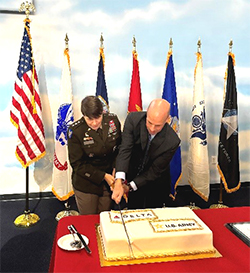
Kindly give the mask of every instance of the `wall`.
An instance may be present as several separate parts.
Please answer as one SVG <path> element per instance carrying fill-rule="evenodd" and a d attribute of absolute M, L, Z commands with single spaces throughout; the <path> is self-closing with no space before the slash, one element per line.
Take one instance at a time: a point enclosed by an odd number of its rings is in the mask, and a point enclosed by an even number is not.
<path fill-rule="evenodd" d="M 106 80 L 111 111 L 117 113 L 123 123 L 126 116 L 132 69 L 132 37 L 136 36 L 140 72 L 143 106 L 145 110 L 149 102 L 156 97 L 161 97 L 165 74 L 165 65 L 168 48 L 169 38 L 173 39 L 173 53 L 179 109 L 183 172 L 183 177 L 180 185 L 187 184 L 187 161 L 191 123 L 191 115 L 194 75 L 194 69 L 196 61 L 197 42 L 200 37 L 202 45 L 205 100 L 211 183 L 219 183 L 219 177 L 216 167 L 211 160 L 212 156 L 217 157 L 218 140 L 223 100 L 224 77 L 227 63 L 230 38 L 234 43 L 233 48 L 236 58 L 235 72 L 238 91 L 238 103 L 240 163 L 241 181 L 250 181 L 250 115 L 249 111 L 250 101 L 250 51 L 249 23 L 250 3 L 246 0 L 184 0 L 176 1 L 172 0 L 158 1 L 146 0 L 142 1 L 126 0 L 84 1 L 59 0 L 35 0 L 36 13 L 30 17 L 34 56 L 39 79 L 46 139 L 47 153 L 46 157 L 30 167 L 30 192 L 47 191 L 51 190 L 52 160 L 54 145 L 54 132 L 58 106 L 65 34 L 68 33 L 71 62 L 75 120 L 80 117 L 79 105 L 83 97 L 95 93 L 99 56 L 100 36 L 102 32 L 104 37 L 105 66 Z M 0 105 L 0 151 L 1 155 L 0 176 L 0 188 L 1 194 L 25 192 L 25 171 L 15 157 L 16 130 L 9 120 L 9 113 L 23 30 L 24 15 L 0 13 L 0 48 L 1 52 L 0 81 L 1 100 Z M 8 5 L 12 5 L 18 1 L 7 1 Z"/>

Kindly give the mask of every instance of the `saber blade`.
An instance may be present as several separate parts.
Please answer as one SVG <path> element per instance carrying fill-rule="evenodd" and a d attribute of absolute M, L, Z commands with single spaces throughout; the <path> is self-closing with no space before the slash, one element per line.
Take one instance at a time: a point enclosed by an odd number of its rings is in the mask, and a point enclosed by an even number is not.
<path fill-rule="evenodd" d="M 130 249 L 131 257 L 134 258 L 134 255 L 132 247 L 129 236 L 127 230 L 123 217 L 122 210 L 121 212 L 120 202 L 118 205 L 118 208 L 120 212 L 122 224 L 124 228 L 128 243 Z"/>

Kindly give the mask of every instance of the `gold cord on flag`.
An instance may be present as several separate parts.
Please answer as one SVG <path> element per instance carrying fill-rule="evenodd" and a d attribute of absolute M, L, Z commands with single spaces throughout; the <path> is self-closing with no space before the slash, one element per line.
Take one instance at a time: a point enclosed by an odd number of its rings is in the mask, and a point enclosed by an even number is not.
<path fill-rule="evenodd" d="M 104 48 L 101 48 L 100 46 L 100 59 L 102 56 L 103 62 L 103 69 L 105 65 L 105 57 L 104 52 Z"/>
<path fill-rule="evenodd" d="M 168 56 L 167 54 L 166 68 L 168 67 L 169 60 L 172 55 L 172 52 L 173 42 L 172 38 L 170 38 L 169 47 Z"/>
<path fill-rule="evenodd" d="M 132 41 L 133 46 L 132 55 L 133 53 L 133 57 L 139 64 L 138 59 L 138 54 L 136 50 L 136 40 L 134 35 Z"/>
<path fill-rule="evenodd" d="M 228 55 L 232 57 L 234 67 L 236 65 L 235 56 L 232 52 L 229 52 Z"/>
<path fill-rule="evenodd" d="M 100 51 L 100 59 L 102 56 L 103 64 L 103 70 L 105 66 L 105 61 L 104 48 L 103 44 L 104 40 L 103 35 L 101 32 L 100 43 L 100 49 L 99 47 Z"/>
<path fill-rule="evenodd" d="M 64 53 L 64 55 L 66 55 L 69 67 L 70 67 L 70 62 L 69 49 L 67 48 L 65 48 Z"/>
<path fill-rule="evenodd" d="M 195 72 L 194 73 L 196 78 L 196 71 L 198 62 L 201 60 L 202 63 L 201 45 L 201 42 L 200 37 L 197 43 L 197 54 L 196 52 L 197 59 L 197 63 L 195 67 Z"/>
<path fill-rule="evenodd" d="M 198 63 L 200 60 L 200 58 L 202 63 L 202 54 L 199 52 L 196 53 L 197 58 L 197 62 L 195 67 L 194 76 L 196 79 L 196 72 L 198 64 Z"/>
<path fill-rule="evenodd" d="M 133 57 L 138 63 L 138 54 L 136 50 L 134 50 L 132 51 Z"/>
<path fill-rule="evenodd" d="M 65 40 L 65 46 L 64 55 L 66 55 L 68 64 L 69 68 L 70 66 L 70 59 L 69 52 L 68 43 L 69 39 L 66 33 Z"/>

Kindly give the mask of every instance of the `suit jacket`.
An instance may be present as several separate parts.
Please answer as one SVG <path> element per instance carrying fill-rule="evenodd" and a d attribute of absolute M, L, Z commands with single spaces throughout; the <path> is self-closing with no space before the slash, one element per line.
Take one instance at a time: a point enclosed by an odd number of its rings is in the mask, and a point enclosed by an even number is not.
<path fill-rule="evenodd" d="M 126 173 L 127 182 L 135 181 L 138 190 L 132 193 L 129 193 L 129 202 L 135 202 L 131 199 L 143 199 L 144 205 L 140 204 L 129 205 L 129 208 L 152 207 L 162 206 L 166 200 L 170 192 L 170 181 L 169 164 L 175 152 L 180 144 L 180 139 L 167 122 L 158 134 L 157 133 L 151 142 L 150 145 L 143 170 L 140 170 L 145 154 L 149 135 L 146 126 L 146 112 L 133 112 L 128 115 L 124 125 L 124 128 L 122 136 L 122 143 L 120 147 L 116 162 L 116 171 L 122 171 Z"/>
<path fill-rule="evenodd" d="M 101 136 L 97 131 L 93 130 L 88 126 L 83 117 L 79 120 L 75 122 L 69 127 L 68 134 L 68 148 L 69 160 L 73 170 L 72 173 L 72 182 L 75 189 L 87 193 L 102 195 L 103 191 L 103 185 L 107 184 L 104 180 L 105 173 L 112 174 L 112 171 L 115 166 L 115 160 L 121 140 L 121 132 L 120 123 L 116 115 L 110 113 L 106 114 L 103 114 L 102 127 L 102 131 Z"/>

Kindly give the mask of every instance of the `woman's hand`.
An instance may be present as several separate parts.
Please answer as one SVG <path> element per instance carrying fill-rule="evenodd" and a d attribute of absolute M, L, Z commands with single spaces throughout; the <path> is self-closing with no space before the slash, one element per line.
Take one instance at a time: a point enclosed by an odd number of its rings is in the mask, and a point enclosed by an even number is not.
<path fill-rule="evenodd" d="M 115 179 L 113 175 L 106 173 L 105 174 L 104 178 L 106 182 L 107 182 L 110 187 L 111 190 L 113 191 Z"/>
<path fill-rule="evenodd" d="M 116 179 L 115 182 L 113 191 L 112 195 L 112 199 L 118 204 L 120 203 L 121 199 L 124 194 L 124 189 L 122 181 L 122 179 Z"/>

